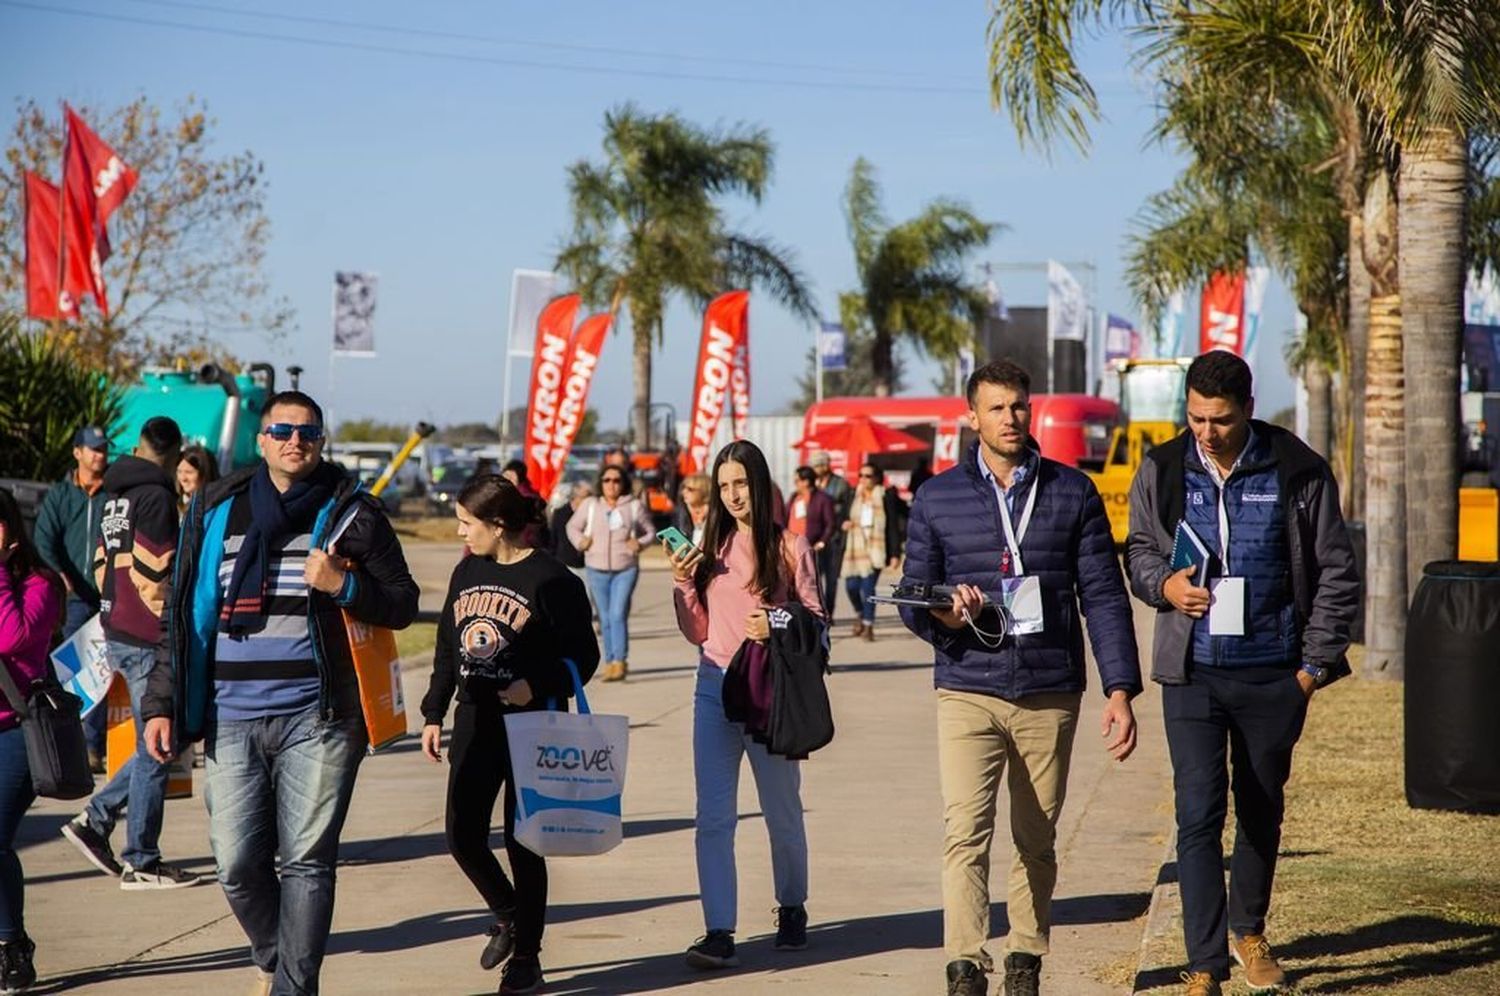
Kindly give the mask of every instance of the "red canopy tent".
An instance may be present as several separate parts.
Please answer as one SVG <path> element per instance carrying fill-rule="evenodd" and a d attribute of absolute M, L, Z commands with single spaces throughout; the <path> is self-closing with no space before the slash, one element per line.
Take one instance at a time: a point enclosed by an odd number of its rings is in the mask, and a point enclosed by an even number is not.
<path fill-rule="evenodd" d="M 931 443 L 898 429 L 890 427 L 867 416 L 854 415 L 841 422 L 821 428 L 798 442 L 795 446 L 864 454 L 921 452 L 930 449 Z"/>

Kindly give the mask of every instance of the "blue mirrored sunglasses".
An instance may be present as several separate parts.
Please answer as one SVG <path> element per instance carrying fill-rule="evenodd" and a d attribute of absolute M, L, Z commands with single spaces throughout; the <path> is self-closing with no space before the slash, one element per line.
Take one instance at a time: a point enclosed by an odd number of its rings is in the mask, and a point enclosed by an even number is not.
<path fill-rule="evenodd" d="M 312 443 L 321 440 L 325 434 L 322 426 L 313 424 L 272 423 L 263 427 L 262 432 L 278 442 L 285 442 L 290 440 L 295 432 L 303 442 Z"/>

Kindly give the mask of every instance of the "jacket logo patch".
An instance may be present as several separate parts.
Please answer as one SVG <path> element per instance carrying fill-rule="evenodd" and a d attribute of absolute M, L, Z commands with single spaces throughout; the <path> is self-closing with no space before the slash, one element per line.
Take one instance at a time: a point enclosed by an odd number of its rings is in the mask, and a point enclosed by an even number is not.
<path fill-rule="evenodd" d="M 790 626 L 792 619 L 791 613 L 784 609 L 780 608 L 772 608 L 767 611 L 768 623 L 771 628 L 785 630 Z"/>
<path fill-rule="evenodd" d="M 1274 493 L 1247 492 L 1242 495 L 1242 501 L 1249 503 L 1274 503 L 1279 501 L 1279 495 Z"/>
<path fill-rule="evenodd" d="M 1191 503 L 1196 506 L 1201 506 L 1205 504 L 1205 495 L 1201 492 L 1195 492 L 1197 491 L 1191 493 Z"/>

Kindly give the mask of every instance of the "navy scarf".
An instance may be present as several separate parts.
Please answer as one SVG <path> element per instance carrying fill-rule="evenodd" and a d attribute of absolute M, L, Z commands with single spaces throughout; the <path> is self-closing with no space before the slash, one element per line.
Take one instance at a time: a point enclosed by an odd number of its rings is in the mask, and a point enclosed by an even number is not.
<path fill-rule="evenodd" d="M 319 464 L 308 477 L 296 482 L 284 493 L 278 491 L 270 479 L 267 465 L 263 462 L 251 479 L 248 492 L 252 517 L 238 553 L 223 603 L 219 627 L 221 632 L 240 635 L 263 628 L 269 591 L 268 570 L 271 546 L 288 536 L 305 531 L 311 527 L 320 508 L 330 500 L 343 476 L 338 469 L 325 462 Z"/>

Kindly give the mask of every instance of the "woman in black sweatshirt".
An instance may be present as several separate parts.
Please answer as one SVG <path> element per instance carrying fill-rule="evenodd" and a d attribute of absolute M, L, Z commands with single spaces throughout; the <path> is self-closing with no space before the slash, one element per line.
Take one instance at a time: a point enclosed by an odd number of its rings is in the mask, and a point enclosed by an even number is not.
<path fill-rule="evenodd" d="M 496 916 L 479 964 L 489 970 L 508 960 L 499 989 L 500 994 L 532 993 L 541 985 L 540 949 L 545 920 L 547 873 L 544 860 L 514 839 L 515 791 L 504 717 L 509 712 L 546 709 L 551 699 L 565 706 L 574 686 L 563 659 L 571 659 L 586 682 L 598 665 L 599 649 L 589 621 L 590 611 L 583 583 L 549 553 L 524 546 L 522 532 L 536 520 L 537 508 L 507 479 L 493 474 L 477 476 L 459 493 L 456 505 L 459 532 L 471 552 L 455 568 L 440 620 L 430 686 L 422 702 L 424 754 L 440 763 L 441 726 L 456 689 L 458 698 L 451 741 L 446 826 L 448 849 Z M 505 841 L 514 883 L 506 875 L 488 844 L 493 807 L 503 784 Z"/>

